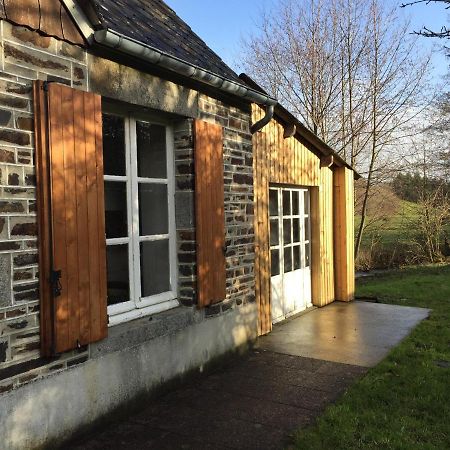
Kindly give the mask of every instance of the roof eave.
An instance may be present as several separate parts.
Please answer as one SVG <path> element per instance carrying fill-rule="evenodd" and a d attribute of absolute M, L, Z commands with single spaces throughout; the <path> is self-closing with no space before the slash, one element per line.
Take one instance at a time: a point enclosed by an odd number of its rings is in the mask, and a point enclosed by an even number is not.
<path fill-rule="evenodd" d="M 354 172 L 354 178 L 359 179 L 363 177 L 334 150 L 303 124 L 291 113 L 279 103 L 276 104 L 274 113 L 274 117 L 277 117 L 287 124 L 295 125 L 296 129 L 296 133 L 295 134 L 302 138 L 316 148 L 322 155 L 327 156 L 333 155 L 334 159 L 334 163 L 339 167 L 346 167 Z M 239 76 L 247 85 L 263 90 L 254 80 L 244 73 Z"/>

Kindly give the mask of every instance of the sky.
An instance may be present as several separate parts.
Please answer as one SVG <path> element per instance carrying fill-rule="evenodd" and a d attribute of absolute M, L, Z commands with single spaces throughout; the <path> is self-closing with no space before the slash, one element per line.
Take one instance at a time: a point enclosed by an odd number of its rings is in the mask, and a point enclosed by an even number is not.
<path fill-rule="evenodd" d="M 222 2 L 207 0 L 165 0 L 166 2 L 230 67 L 239 72 L 239 55 L 243 38 L 249 34 L 257 32 L 258 17 L 263 10 L 270 11 L 276 4 L 278 0 L 227 0 Z M 446 11 L 442 5 L 432 3 L 428 5 L 420 4 L 402 9 L 401 13 L 410 15 L 412 23 L 412 31 L 420 29 L 424 26 L 434 30 L 438 30 L 450 21 L 450 10 Z M 419 42 L 427 49 L 436 49 L 433 59 L 433 79 L 438 82 L 447 71 L 448 64 L 442 52 L 437 50 L 442 49 L 443 40 L 422 38 Z M 385 0 L 396 6 L 408 0 Z"/>

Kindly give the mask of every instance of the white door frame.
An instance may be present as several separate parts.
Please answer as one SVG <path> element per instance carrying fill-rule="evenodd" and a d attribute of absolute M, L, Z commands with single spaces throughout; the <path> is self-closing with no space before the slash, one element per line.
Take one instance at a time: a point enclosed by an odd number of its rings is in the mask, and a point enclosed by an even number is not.
<path fill-rule="evenodd" d="M 271 312 L 273 324 L 282 320 L 312 306 L 311 283 L 311 210 L 310 191 L 307 187 L 295 186 L 269 186 L 269 227 L 271 262 Z M 270 209 L 270 192 L 276 192 L 278 207 L 276 211 Z M 287 207 L 287 212 L 283 210 L 283 202 L 287 192 L 289 200 Z M 278 227 L 278 243 L 275 238 L 276 233 L 272 236 L 272 226 Z M 274 254 L 278 254 L 278 262 L 272 259 Z M 285 254 L 287 248 L 291 254 Z M 275 271 L 276 275 L 272 275 Z"/>

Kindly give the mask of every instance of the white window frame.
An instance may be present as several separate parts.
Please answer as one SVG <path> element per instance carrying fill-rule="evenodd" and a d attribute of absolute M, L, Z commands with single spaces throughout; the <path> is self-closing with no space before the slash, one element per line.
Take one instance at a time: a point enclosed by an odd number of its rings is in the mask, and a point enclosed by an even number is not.
<path fill-rule="evenodd" d="M 279 274 L 274 276 L 283 276 L 285 273 L 284 264 L 284 258 L 285 248 L 289 248 L 291 253 L 292 269 L 289 273 L 298 270 L 310 268 L 311 264 L 311 225 L 310 216 L 311 212 L 310 199 L 310 189 L 307 187 L 286 187 L 274 185 L 270 185 L 269 190 L 277 193 L 278 212 L 276 216 L 269 216 L 269 240 L 270 238 L 270 232 L 271 222 L 275 220 L 278 222 L 278 241 L 275 245 L 270 245 L 270 251 L 274 250 L 278 250 L 279 254 Z M 284 215 L 283 210 L 283 192 L 290 192 L 290 214 Z M 294 262 L 293 247 L 300 246 L 301 262 L 300 269 L 294 269 Z M 284 243 L 284 220 L 291 220 L 290 229 L 291 237 L 289 245 Z M 299 219 L 300 240 L 293 242 L 293 219 Z M 299 210 L 298 214 L 294 214 L 293 205 L 293 192 L 297 192 L 299 196 Z M 305 228 L 305 219 L 309 220 L 309 229 L 307 234 Z M 305 206 L 305 196 L 307 200 L 307 204 Z"/>
<path fill-rule="evenodd" d="M 127 244 L 128 249 L 130 300 L 128 301 L 108 306 L 109 326 L 111 326 L 144 316 L 161 312 L 179 306 L 178 294 L 175 209 L 175 170 L 173 129 L 169 123 L 156 119 L 149 115 L 133 111 L 125 113 L 110 105 L 103 109 L 103 113 L 121 117 L 124 121 L 125 131 L 126 176 L 120 176 L 104 175 L 104 181 L 126 182 L 128 237 L 122 238 L 105 239 L 107 246 Z M 138 121 L 166 127 L 166 146 L 167 178 L 162 179 L 138 177 L 137 148 L 137 138 L 136 125 Z M 169 246 L 169 263 L 170 271 L 169 275 L 170 291 L 146 297 L 141 296 L 140 242 L 168 240 Z M 168 233 L 161 235 L 140 236 L 139 223 L 139 193 L 138 189 L 140 183 L 157 184 L 167 184 L 168 218 Z"/>

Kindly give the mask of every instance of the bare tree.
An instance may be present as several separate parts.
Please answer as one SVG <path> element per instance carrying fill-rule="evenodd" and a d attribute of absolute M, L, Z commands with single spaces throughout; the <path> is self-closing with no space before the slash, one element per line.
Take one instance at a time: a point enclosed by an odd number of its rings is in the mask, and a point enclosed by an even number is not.
<path fill-rule="evenodd" d="M 301 3 L 290 0 L 281 0 L 276 13 L 262 16 L 260 33 L 246 41 L 244 56 L 244 69 L 283 103 L 322 139 L 334 148 L 365 176 L 365 198 L 361 211 L 362 216 L 357 233 L 355 253 L 358 253 L 366 224 L 368 200 L 371 190 L 392 168 L 394 158 L 401 161 L 399 144 L 404 136 L 410 134 L 407 125 L 420 115 L 423 106 L 429 57 L 420 55 L 417 45 L 417 37 L 409 35 L 409 22 L 399 17 L 397 7 L 388 11 L 381 0 L 311 0 Z"/>
<path fill-rule="evenodd" d="M 439 31 L 434 30 L 424 27 L 420 30 L 414 32 L 415 34 L 426 37 L 439 38 L 450 39 L 450 30 L 447 26 L 443 25 Z M 443 4 L 445 7 L 445 9 L 450 9 L 450 0 L 415 0 L 401 5 L 402 8 L 422 3 L 429 4 L 434 3 L 438 4 Z"/>

